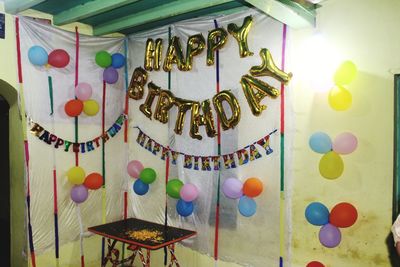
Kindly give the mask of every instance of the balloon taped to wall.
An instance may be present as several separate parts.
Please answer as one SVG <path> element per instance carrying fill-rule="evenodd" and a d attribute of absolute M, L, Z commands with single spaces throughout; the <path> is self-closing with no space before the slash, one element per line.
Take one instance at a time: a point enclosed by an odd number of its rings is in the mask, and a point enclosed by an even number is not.
<path fill-rule="evenodd" d="M 191 155 L 173 150 L 157 142 L 145 133 L 138 127 L 133 127 L 139 129 L 139 132 L 136 141 L 139 145 L 153 154 L 160 157 L 162 161 L 168 158 L 171 158 L 171 163 L 175 165 L 177 164 L 178 156 L 181 155 L 184 160 L 184 168 L 202 171 L 217 171 L 223 168 L 226 169 L 231 169 L 248 163 L 262 157 L 262 153 L 260 153 L 260 147 L 264 150 L 266 155 L 272 154 L 273 150 L 270 146 L 270 136 L 278 131 L 276 129 L 258 140 L 238 150 L 231 153 L 220 155 Z"/>
<path fill-rule="evenodd" d="M 121 114 L 113 124 L 110 128 L 101 135 L 94 138 L 88 141 L 79 142 L 75 142 L 69 141 L 59 137 L 53 133 L 47 130 L 36 122 L 30 122 L 31 126 L 30 132 L 38 138 L 47 144 L 53 146 L 57 149 L 62 149 L 66 152 L 71 151 L 75 153 L 83 153 L 90 152 L 94 150 L 99 147 L 101 143 L 105 143 L 111 138 L 115 137 L 121 129 L 124 123 L 127 118 L 127 114 Z"/>

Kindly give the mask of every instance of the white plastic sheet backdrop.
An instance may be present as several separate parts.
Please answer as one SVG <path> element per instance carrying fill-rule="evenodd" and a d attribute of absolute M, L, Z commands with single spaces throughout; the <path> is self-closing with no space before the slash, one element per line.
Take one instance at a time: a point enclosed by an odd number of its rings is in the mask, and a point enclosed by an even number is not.
<path fill-rule="evenodd" d="M 230 89 L 238 99 L 241 109 L 241 120 L 234 130 L 222 131 L 222 154 L 235 151 L 259 139 L 274 130 L 279 129 L 270 139 L 270 145 L 274 152 L 268 156 L 261 150 L 262 158 L 230 170 L 221 170 L 221 185 L 227 177 L 236 177 L 243 181 L 249 177 L 259 177 L 264 183 L 264 193 L 255 199 L 258 205 L 256 215 L 248 218 L 239 215 L 236 200 L 227 199 L 221 192 L 219 243 L 219 255 L 221 259 L 251 266 L 279 266 L 280 244 L 280 99 L 265 98 L 263 102 L 268 108 L 257 118 L 251 112 L 239 83 L 241 76 L 247 74 L 250 68 L 261 63 L 259 52 L 261 48 L 269 48 L 278 67 L 281 61 L 283 24 L 255 10 L 248 11 L 226 16 L 205 17 L 181 22 L 128 37 L 128 55 L 129 77 L 136 67 L 143 66 L 145 45 L 148 38 L 163 38 L 163 59 L 168 45 L 168 27 L 171 27 L 171 35 L 180 37 L 184 52 L 188 36 L 200 33 L 207 39 L 208 31 L 215 29 L 214 18 L 219 26 L 227 29 L 227 25 L 232 22 L 240 26 L 246 16 L 252 15 L 254 21 L 248 36 L 248 45 L 255 56 L 240 58 L 236 40 L 229 34 L 227 44 L 220 50 L 220 90 Z M 170 225 L 196 230 L 198 235 L 183 244 L 213 257 L 216 193 L 218 172 L 196 171 L 183 168 L 183 159 L 180 155 L 177 166 L 170 164 L 170 179 L 175 178 L 198 185 L 200 196 L 195 202 L 195 212 L 187 218 L 178 217 L 175 208 L 176 201 L 165 195 L 165 161 L 136 144 L 137 126 L 162 145 L 170 145 L 174 150 L 194 155 L 217 155 L 217 139 L 207 137 L 202 126 L 200 130 L 204 140 L 194 140 L 189 135 L 189 122 L 187 118 L 182 136 L 173 133 L 176 117 L 176 108 L 170 111 L 168 125 L 149 119 L 138 110 L 144 100 L 130 100 L 129 116 L 130 124 L 128 146 L 124 145 L 122 132 L 106 143 L 106 176 L 107 222 L 122 219 L 123 194 L 127 181 L 129 189 L 128 216 L 135 217 L 160 223 L 164 223 L 164 202 L 168 199 L 168 221 Z M 22 17 L 20 23 L 21 48 L 26 108 L 27 115 L 47 129 L 53 129 L 50 108 L 47 79 L 49 75 L 53 78 L 54 96 L 54 133 L 63 139 L 74 140 L 74 121 L 63 112 L 65 102 L 74 97 L 75 35 Z M 59 232 L 61 244 L 75 240 L 79 237 L 79 225 L 74 205 L 69 196 L 71 186 L 65 176 L 67 170 L 75 164 L 74 153 L 57 150 L 28 133 L 30 155 L 31 193 L 31 211 L 34 245 L 37 253 L 54 246 L 52 169 L 55 161 L 58 177 Z M 207 66 L 205 51 L 194 58 L 192 72 L 181 72 L 174 66 L 171 76 L 171 90 L 176 97 L 200 101 L 212 98 L 216 92 L 216 66 Z M 94 90 L 94 99 L 101 103 L 102 97 L 102 69 L 95 64 L 94 59 L 96 51 L 123 52 L 124 39 L 91 37 L 80 35 L 79 82 L 89 82 Z M 51 69 L 36 68 L 28 62 L 27 51 L 32 45 L 41 45 L 48 51 L 59 48 L 65 49 L 71 57 L 71 62 L 66 69 Z M 129 160 L 136 159 L 157 171 L 158 179 L 151 185 L 148 193 L 143 196 L 134 195 L 132 188 L 133 180 L 126 177 L 127 149 L 129 149 Z M 123 68 L 117 84 L 107 87 L 105 127 L 109 127 L 123 110 L 125 90 Z M 80 206 L 84 227 L 102 224 L 101 190 L 89 192 L 89 198 Z M 83 115 L 79 117 L 79 140 L 89 140 L 101 133 L 101 112 L 92 118 Z M 101 172 L 101 148 L 79 155 L 80 164 L 87 172 Z M 168 89 L 168 74 L 162 70 L 149 72 L 149 79 L 164 89 Z M 279 82 L 269 77 L 259 77 L 279 89 Z"/>
<path fill-rule="evenodd" d="M 74 119 L 65 115 L 64 106 L 67 101 L 74 98 L 75 68 L 75 33 L 67 32 L 32 20 L 28 18 L 20 17 L 20 32 L 22 67 L 26 111 L 28 118 L 42 126 L 64 140 L 75 141 Z M 79 238 L 80 230 L 77 215 L 76 206 L 70 197 L 71 184 L 66 177 L 66 172 L 75 165 L 75 155 L 72 151 L 66 152 L 61 148 L 55 149 L 30 133 L 28 124 L 28 139 L 30 155 L 30 171 L 31 215 L 35 252 L 40 253 L 49 248 L 54 248 L 53 191 L 53 163 L 55 163 L 57 174 L 58 188 L 59 234 L 60 244 L 66 243 Z M 123 196 L 122 191 L 126 177 L 125 172 L 126 153 L 124 153 L 123 133 L 122 131 L 106 143 L 106 185 L 107 221 L 113 221 L 121 218 L 123 207 Z M 124 39 L 108 38 L 102 38 L 80 35 L 79 58 L 79 82 L 87 82 L 93 87 L 92 99 L 96 100 L 101 108 L 102 98 L 102 70 L 94 61 L 96 51 L 106 50 L 111 53 L 123 52 Z M 28 61 L 28 49 L 35 45 L 40 45 L 49 53 L 55 49 L 63 49 L 67 51 L 70 57 L 70 62 L 67 67 L 63 69 L 36 67 Z M 123 106 L 125 95 L 125 83 L 123 69 L 119 69 L 119 81 L 111 86 L 107 84 L 105 122 L 105 129 L 109 128 L 123 111 Z M 82 220 L 84 228 L 102 223 L 102 193 L 100 189 L 95 191 L 90 190 L 88 199 L 80 205 Z M 79 116 L 79 141 L 89 141 L 102 134 L 101 109 L 96 116 L 90 117 L 83 114 Z M 94 172 L 102 173 L 102 160 L 101 146 L 93 151 L 79 154 L 79 164 L 87 174 Z M 48 80 L 48 76 L 52 76 L 54 101 L 54 114 L 52 119 L 51 113 Z"/>
<path fill-rule="evenodd" d="M 200 33 L 207 39 L 208 32 L 215 28 L 214 18 L 219 26 L 227 29 L 227 25 L 232 22 L 240 26 L 246 16 L 252 15 L 254 22 L 248 36 L 249 49 L 255 53 L 252 57 L 240 58 L 236 40 L 229 34 L 227 44 L 219 51 L 220 71 L 220 90 L 230 89 L 238 99 L 241 109 L 241 120 L 234 130 L 222 131 L 222 154 L 235 151 L 257 140 L 273 130 L 278 129 L 278 133 L 271 135 L 271 148 L 275 151 L 267 156 L 262 152 L 263 157 L 234 169 L 221 171 L 221 185 L 225 178 L 236 177 L 243 181 L 249 177 L 258 177 L 264 182 L 265 188 L 263 194 L 255 199 L 258 205 L 256 214 L 248 219 L 240 215 L 237 208 L 237 201 L 229 199 L 221 194 L 220 214 L 219 255 L 222 259 L 252 266 L 279 266 L 280 244 L 280 140 L 279 132 L 280 120 L 280 99 L 265 98 L 263 101 L 268 107 L 259 117 L 255 117 L 250 110 L 239 82 L 242 75 L 248 74 L 251 67 L 262 63 L 259 54 L 260 48 L 269 48 L 276 63 L 280 67 L 282 48 L 283 24 L 254 10 L 226 16 L 203 17 L 177 23 L 150 31 L 129 36 L 129 63 L 132 69 L 143 65 L 146 39 L 163 38 L 163 58 L 168 45 L 168 27 L 171 27 L 171 36 L 179 36 L 184 53 L 188 36 Z M 168 222 L 173 225 L 196 230 L 198 234 L 195 238 L 183 241 L 185 245 L 213 257 L 214 241 L 215 209 L 218 172 L 199 171 L 183 168 L 184 157 L 180 154 L 177 166 L 171 165 L 169 179 L 178 178 L 183 181 L 195 184 L 200 190 L 200 196 L 195 202 L 195 213 L 185 218 L 178 216 L 175 209 L 176 200 L 168 197 Z M 176 119 L 176 109 L 170 110 L 168 130 L 167 126 L 155 120 L 150 120 L 139 111 L 139 105 L 144 102 L 145 96 L 142 101 L 130 101 L 130 111 L 133 116 L 131 126 L 138 126 L 149 136 L 163 145 L 169 145 L 174 150 L 193 155 L 217 155 L 217 138 L 208 138 L 202 126 L 200 132 L 204 138 L 200 141 L 193 139 L 189 136 L 189 118 L 186 119 L 182 135 L 175 135 L 173 131 Z M 131 195 L 130 215 L 162 223 L 164 219 L 164 211 L 165 191 L 164 187 L 165 171 L 165 162 L 136 144 L 130 146 L 130 156 L 140 160 L 147 166 L 155 168 L 159 174 L 159 180 L 150 186 L 150 192 L 144 196 Z M 216 93 L 216 66 L 207 66 L 205 51 L 194 58 L 193 69 L 188 72 L 181 72 L 174 66 L 171 76 L 171 91 L 176 97 L 198 101 L 212 98 Z M 149 80 L 164 89 L 168 89 L 168 74 L 161 70 L 149 72 Z M 259 77 L 279 89 L 281 84 L 269 77 Z M 136 137 L 139 130 L 131 129 L 131 136 Z"/>

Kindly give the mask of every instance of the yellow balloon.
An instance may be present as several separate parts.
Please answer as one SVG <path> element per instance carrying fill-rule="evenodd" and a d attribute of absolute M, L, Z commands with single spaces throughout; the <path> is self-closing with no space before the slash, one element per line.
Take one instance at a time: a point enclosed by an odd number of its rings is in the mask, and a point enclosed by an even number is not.
<path fill-rule="evenodd" d="M 68 170 L 67 175 L 69 182 L 72 182 L 70 183 L 78 185 L 83 184 L 83 183 L 85 179 L 85 172 L 82 167 L 77 166 L 76 167 L 72 167 L 72 168 Z"/>
<path fill-rule="evenodd" d="M 324 178 L 331 179 L 335 179 L 341 176 L 344 170 L 344 164 L 342 159 L 340 155 L 333 151 L 329 151 L 331 152 L 326 153 L 321 159 L 319 163 L 319 169 L 320 173 Z"/>
<path fill-rule="evenodd" d="M 352 103 L 352 96 L 350 92 L 346 89 L 345 88 L 340 86 L 336 86 L 330 90 L 328 97 L 328 100 L 330 105 L 333 109 L 338 111 L 342 111 L 346 110 L 351 107 Z"/>
<path fill-rule="evenodd" d="M 85 101 L 84 100 L 84 105 L 83 110 L 86 115 L 90 116 L 94 116 L 98 113 L 99 109 L 99 104 L 94 100 L 90 99 Z"/>
<path fill-rule="evenodd" d="M 355 64 L 351 61 L 344 61 L 339 67 L 336 71 L 334 75 L 334 81 L 336 85 L 346 85 L 353 81 L 357 74 L 357 68 Z"/>

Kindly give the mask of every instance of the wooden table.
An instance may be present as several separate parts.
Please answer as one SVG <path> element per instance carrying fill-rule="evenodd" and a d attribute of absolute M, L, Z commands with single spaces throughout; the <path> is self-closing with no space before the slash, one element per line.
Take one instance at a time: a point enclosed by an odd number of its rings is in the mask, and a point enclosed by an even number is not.
<path fill-rule="evenodd" d="M 133 263 L 138 253 L 141 261 L 141 262 L 144 267 L 150 267 L 150 254 L 151 250 L 156 250 L 162 248 L 166 248 L 171 253 L 169 267 L 175 266 L 179 267 L 178 261 L 175 255 L 175 243 L 196 235 L 195 231 L 188 230 L 164 225 L 151 222 L 134 218 L 129 218 L 129 219 L 113 222 L 88 228 L 89 231 L 107 238 L 107 253 L 102 256 L 102 267 L 105 267 L 108 261 L 112 262 L 112 267 L 116 267 L 121 264 L 126 264 L 123 266 L 134 266 Z M 132 251 L 131 255 L 126 258 L 122 258 L 119 251 L 115 246 L 118 241 L 128 244 L 128 250 Z M 153 234 L 157 233 L 159 238 L 153 239 L 145 239 L 139 235 L 145 231 L 149 231 Z M 146 256 L 143 252 L 142 249 L 146 249 Z"/>

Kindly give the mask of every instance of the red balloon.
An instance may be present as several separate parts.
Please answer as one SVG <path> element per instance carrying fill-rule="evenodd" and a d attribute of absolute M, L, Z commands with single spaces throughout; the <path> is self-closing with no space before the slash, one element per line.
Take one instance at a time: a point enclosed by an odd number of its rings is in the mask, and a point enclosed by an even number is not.
<path fill-rule="evenodd" d="M 321 263 L 322 262 L 315 261 L 311 261 L 313 262 L 309 262 L 306 266 L 307 267 L 324 267 L 326 266 Z"/>
<path fill-rule="evenodd" d="M 48 64 L 49 64 L 54 67 L 59 68 L 63 68 L 67 66 L 69 64 L 70 58 L 68 54 L 65 50 L 61 49 L 56 49 L 51 52 L 48 57 Z"/>
<path fill-rule="evenodd" d="M 333 207 L 330 213 L 329 220 L 329 222 L 333 225 L 337 227 L 344 228 L 352 226 L 356 221 L 358 217 L 358 214 L 356 208 L 351 204 L 346 202 L 342 202 Z"/>
<path fill-rule="evenodd" d="M 98 173 L 91 173 L 85 178 L 84 185 L 86 188 L 94 190 L 99 189 L 103 184 L 103 177 Z"/>
<path fill-rule="evenodd" d="M 67 102 L 64 107 L 66 114 L 71 117 L 75 117 L 81 114 L 81 113 L 83 109 L 83 103 L 82 101 L 73 99 Z"/>

